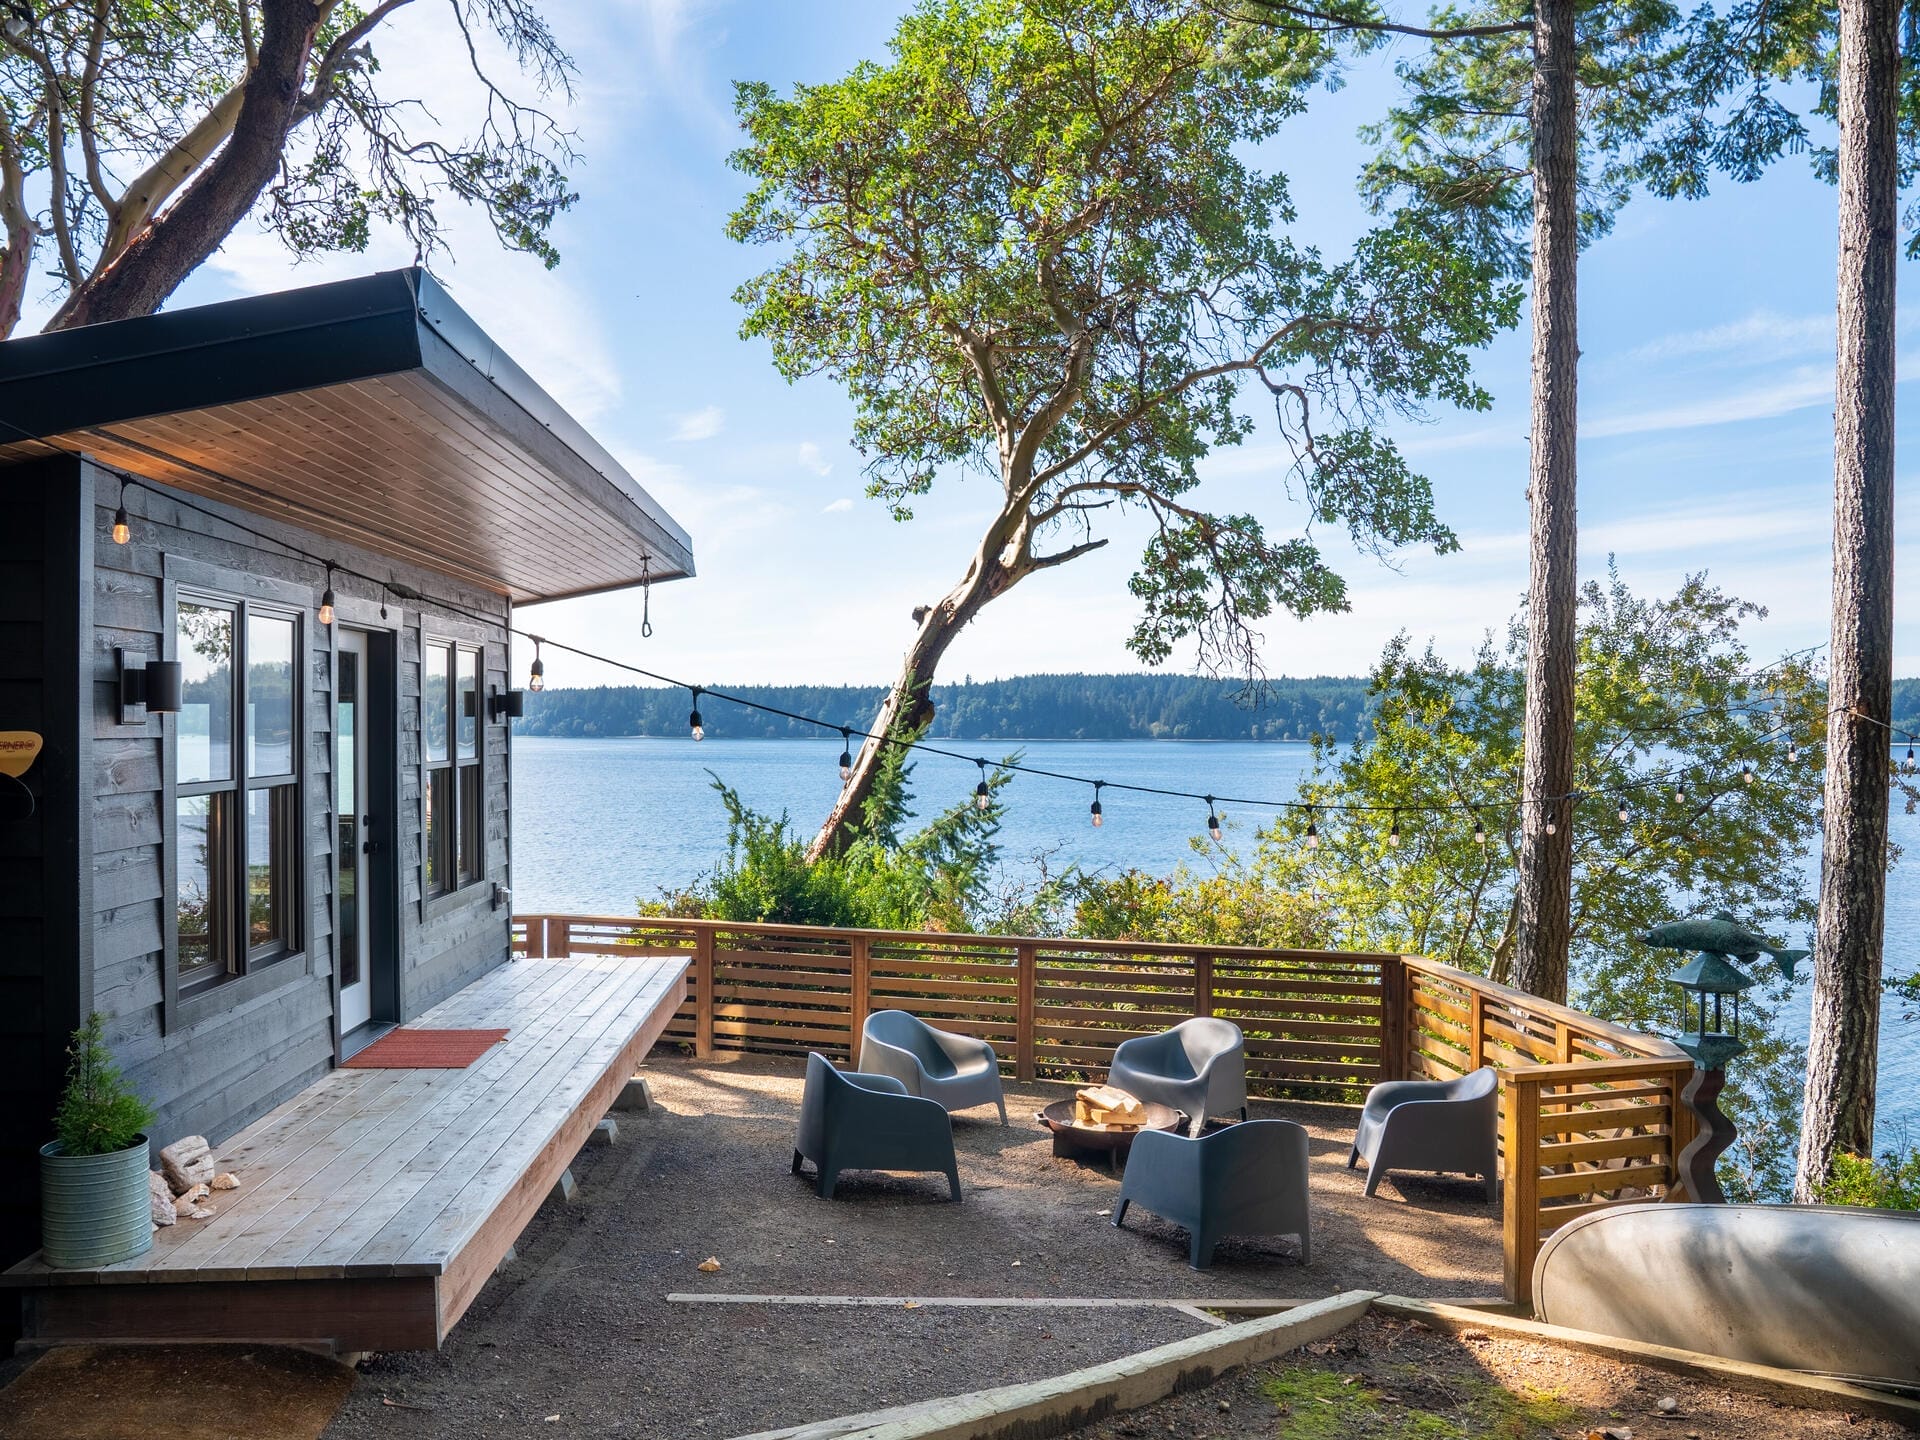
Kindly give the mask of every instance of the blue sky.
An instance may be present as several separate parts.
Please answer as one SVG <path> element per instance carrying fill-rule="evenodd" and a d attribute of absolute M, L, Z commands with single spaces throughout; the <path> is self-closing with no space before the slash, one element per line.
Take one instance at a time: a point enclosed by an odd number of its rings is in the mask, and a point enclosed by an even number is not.
<path fill-rule="evenodd" d="M 902 527 L 864 496 L 844 400 L 827 380 L 789 386 L 773 371 L 764 345 L 740 341 L 732 289 L 766 259 L 727 240 L 721 228 L 743 185 L 724 160 L 732 147 L 731 82 L 825 80 L 882 51 L 899 4 L 771 4 L 749 0 L 573 0 L 550 9 L 582 72 L 569 119 L 581 135 L 580 202 L 559 227 L 560 268 L 501 253 L 482 221 L 456 222 L 457 261 L 436 267 L 458 300 L 593 430 L 692 531 L 701 575 L 655 594 L 653 639 L 637 638 L 638 596 L 599 597 L 535 611 L 542 632 L 701 682 L 882 681 L 911 634 L 910 610 L 955 581 L 994 498 L 982 479 L 947 485 Z M 1795 160 L 1752 186 L 1723 185 L 1707 202 L 1637 202 L 1582 260 L 1582 571 L 1600 572 L 1611 552 L 1634 587 L 1663 592 L 1694 570 L 1772 611 L 1753 635 L 1760 654 L 1819 643 L 1828 630 L 1834 195 Z M 1351 613 L 1266 626 L 1266 661 L 1274 674 L 1359 673 L 1402 627 L 1460 656 L 1511 614 L 1525 584 L 1527 345 L 1524 330 L 1498 339 L 1477 365 L 1496 408 L 1402 427 L 1398 438 L 1435 482 L 1441 513 L 1462 535 L 1462 554 L 1404 556 L 1397 570 L 1350 558 Z M 1134 614 L 1125 586 L 1139 538 L 1130 532 L 1104 551 L 1022 585 L 975 624 L 949 654 L 949 676 L 1140 668 L 1123 647 Z M 1391 50 L 1357 63 L 1344 90 L 1321 94 L 1262 155 L 1292 180 L 1302 237 L 1338 253 L 1369 222 L 1352 189 L 1363 151 L 1355 133 L 1392 95 Z M 246 226 L 175 303 L 274 289 L 409 262 L 409 251 L 385 238 L 368 254 L 294 266 L 272 239 Z M 450 116 L 472 101 L 443 11 L 423 0 L 378 45 L 393 90 L 409 84 Z M 1280 531 L 1295 513 L 1271 428 L 1208 464 L 1205 494 L 1214 508 L 1250 508 Z M 548 665 L 553 684 L 618 682 L 617 674 L 571 659 Z M 1899 626 L 1899 673 L 1920 673 L 1920 628 Z"/>

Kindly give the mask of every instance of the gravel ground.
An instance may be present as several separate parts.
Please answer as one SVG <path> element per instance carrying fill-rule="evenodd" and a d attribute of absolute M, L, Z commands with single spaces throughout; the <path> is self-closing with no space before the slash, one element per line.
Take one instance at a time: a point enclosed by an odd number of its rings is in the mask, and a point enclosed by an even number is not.
<path fill-rule="evenodd" d="M 1547 1440 L 1584 1440 L 1591 1436 L 1670 1440 L 1828 1440 L 1891 1440 L 1914 1433 L 1894 1422 L 1837 1411 L 1793 1407 L 1703 1381 L 1550 1345 L 1478 1331 L 1471 1340 L 1373 1314 L 1328 1340 L 1197 1390 L 1074 1432 L 1076 1440 L 1117 1440 L 1174 1435 L 1186 1440 L 1392 1440 Z"/>
<path fill-rule="evenodd" d="M 955 1118 L 965 1202 L 949 1205 L 941 1176 L 846 1175 L 832 1203 L 787 1169 L 803 1070 L 797 1062 L 742 1056 L 702 1064 L 670 1060 L 649 1065 L 655 1112 L 620 1116 L 620 1145 L 588 1147 L 573 1167 L 580 1186 L 572 1205 L 545 1207 L 519 1241 L 519 1258 L 488 1285 L 440 1353 L 373 1356 L 327 1436 L 462 1440 L 530 1431 L 548 1436 L 721 1437 L 1060 1373 L 1197 1333 L 1199 1321 L 1165 1309 L 830 1309 L 667 1303 L 667 1293 L 938 1296 L 1315 1297 L 1358 1287 L 1449 1298 L 1498 1293 L 1499 1218 L 1472 1181 L 1388 1180 L 1371 1202 L 1343 1163 L 1354 1112 L 1338 1107 L 1256 1104 L 1255 1113 L 1297 1119 L 1313 1133 L 1314 1263 L 1302 1268 L 1290 1240 L 1227 1240 L 1204 1276 L 1187 1267 L 1184 1232 L 1142 1213 L 1118 1233 L 1105 1219 L 1119 1186 L 1103 1169 L 1057 1158 L 1031 1115 L 1065 1089 L 1018 1086 L 1007 1095 L 1012 1126 L 1003 1130 L 987 1108 Z M 721 1261 L 716 1274 L 695 1268 L 708 1255 Z"/>

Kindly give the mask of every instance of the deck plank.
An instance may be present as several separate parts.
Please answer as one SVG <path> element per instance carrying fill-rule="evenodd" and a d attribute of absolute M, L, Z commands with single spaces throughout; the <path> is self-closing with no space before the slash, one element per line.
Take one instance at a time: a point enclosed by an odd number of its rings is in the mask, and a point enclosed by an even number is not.
<path fill-rule="evenodd" d="M 425 1028 L 506 1027 L 509 1037 L 464 1070 L 335 1070 L 215 1149 L 220 1167 L 240 1174 L 242 1189 L 216 1194 L 216 1217 L 161 1230 L 153 1249 L 135 1261 L 88 1271 L 53 1270 L 35 1257 L 0 1276 L 0 1284 L 22 1291 L 44 1339 L 59 1340 L 62 1327 L 95 1338 L 190 1338 L 201 1305 L 196 1295 L 163 1300 L 155 1284 L 191 1284 L 225 1298 L 203 1325 L 209 1337 L 240 1338 L 263 1315 L 294 1326 L 305 1305 L 321 1338 L 348 1346 L 359 1328 L 387 1345 L 444 1335 L 492 1269 L 492 1256 L 524 1225 L 552 1176 L 586 1137 L 686 993 L 684 959 L 636 954 L 511 961 L 410 1023 Z M 170 1318 L 164 1336 L 154 1333 L 158 1315 Z"/>
<path fill-rule="evenodd" d="M 571 1034 L 601 1010 L 626 999 L 632 992 L 631 977 L 608 973 L 599 984 L 572 990 L 573 1003 L 555 1006 L 543 1021 L 525 1028 L 522 1052 L 443 1100 L 398 1133 L 388 1132 L 389 1140 L 379 1154 L 342 1156 L 340 1183 L 329 1184 L 324 1176 L 314 1203 L 297 1224 L 247 1258 L 249 1278 L 263 1278 L 274 1272 L 300 1275 L 345 1274 L 357 1251 L 392 1215 L 409 1207 L 428 1179 L 413 1163 L 447 1131 L 468 1132 L 486 1127 L 542 1062 L 565 1049 Z M 397 1263 L 441 1269 L 442 1258 L 415 1254 Z"/>
<path fill-rule="evenodd" d="M 458 1146 L 436 1154 L 431 1176 L 409 1198 L 408 1203 L 351 1257 L 352 1267 L 388 1265 L 422 1257 L 443 1260 L 453 1254 L 463 1226 L 440 1223 L 447 1212 L 460 1203 L 462 1215 L 510 1182 L 511 1176 L 504 1173 L 512 1158 L 501 1155 L 518 1139 L 521 1148 L 512 1152 L 524 1162 L 537 1147 L 526 1143 L 524 1126 L 544 1124 L 548 1136 L 575 1104 L 573 1077 L 583 1074 L 599 1075 L 659 1001 L 665 986 L 652 983 L 672 968 L 658 961 L 637 963 L 649 982 L 630 994 L 620 1008 L 601 1015 L 599 1024 L 585 1022 L 514 1093 L 488 1115 L 487 1124 L 465 1135 Z"/>

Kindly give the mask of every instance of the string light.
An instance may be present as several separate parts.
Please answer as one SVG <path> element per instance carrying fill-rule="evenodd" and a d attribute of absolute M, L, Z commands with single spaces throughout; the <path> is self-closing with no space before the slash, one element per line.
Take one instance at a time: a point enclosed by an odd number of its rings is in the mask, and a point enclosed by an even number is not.
<path fill-rule="evenodd" d="M 1550 836 L 1557 834 L 1557 822 L 1550 808 L 1545 823 L 1544 829 L 1546 834 Z"/>
<path fill-rule="evenodd" d="M 975 807 L 984 813 L 991 805 L 991 793 L 987 778 L 987 762 L 983 757 L 974 761 L 979 768 L 980 778 L 974 792 Z"/>
<path fill-rule="evenodd" d="M 319 622 L 323 626 L 332 626 L 335 621 L 335 593 L 333 587 L 333 577 L 334 567 L 330 562 L 326 568 L 326 583 L 317 613 Z"/>
<path fill-rule="evenodd" d="M 1751 762 L 1747 761 L 1742 764 L 1741 779 L 1745 784 L 1750 785 L 1755 783 L 1755 774 Z"/>
<path fill-rule="evenodd" d="M 128 513 L 125 502 L 128 480 L 122 478 L 119 503 L 114 516 L 112 531 L 113 542 L 117 545 L 126 545 L 130 540 L 131 533 Z"/>
<path fill-rule="evenodd" d="M 699 707 L 700 697 L 704 692 L 698 687 L 691 687 L 692 705 L 688 718 L 688 723 L 692 739 L 696 742 L 703 741 L 705 731 Z"/>
<path fill-rule="evenodd" d="M 1308 813 L 1309 817 L 1304 836 L 1305 845 L 1309 849 L 1318 849 L 1320 844 L 1320 839 L 1315 816 L 1315 811 L 1310 808 Z"/>
<path fill-rule="evenodd" d="M 1397 807 L 1393 810 L 1390 828 L 1387 839 L 1387 844 L 1391 847 L 1397 848 L 1400 844 L 1401 838 L 1399 811 Z"/>
<path fill-rule="evenodd" d="M 1105 782 L 1101 781 L 1094 781 L 1094 795 L 1090 809 L 1091 826 L 1097 829 L 1103 826 L 1103 813 L 1100 794 Z"/>
<path fill-rule="evenodd" d="M 118 533 L 125 516 L 124 494 L 129 487 L 144 488 L 183 508 L 252 535 L 277 549 L 327 568 L 330 591 L 332 575 L 335 569 L 357 575 L 380 588 L 382 618 L 387 615 L 388 597 L 395 596 L 428 604 L 419 593 L 393 581 L 355 571 L 306 550 L 280 536 L 254 527 L 237 518 L 202 506 L 186 495 L 153 484 L 126 472 L 116 471 L 122 483 L 121 505 L 116 509 L 115 543 L 128 543 L 131 536 Z M 1523 797 L 1508 801 L 1463 801 L 1388 807 L 1369 803 L 1309 805 L 1297 800 L 1274 800 L 1239 797 L 1228 802 L 1277 811 L 1308 810 L 1308 844 L 1318 847 L 1317 809 L 1368 813 L 1390 808 L 1395 814 L 1402 808 L 1431 812 L 1467 810 L 1474 815 L 1474 838 L 1478 844 L 1487 844 L 1486 826 L 1478 811 L 1485 803 L 1506 809 L 1529 802 Z M 935 745 L 858 731 L 747 698 L 721 693 L 720 698 L 750 709 L 828 731 L 839 729 L 847 743 L 856 732 L 866 741 L 878 745 L 892 745 L 954 759 L 972 759 Z M 1085 778 L 1008 761 L 1007 771 L 1096 786 L 1096 798 L 1107 785 L 1141 794 L 1205 799 L 1208 805 L 1209 833 L 1219 838 L 1218 796 L 1201 796 L 1168 787 L 1096 781 Z M 510 633 L 533 641 L 535 649 L 527 688 L 537 691 L 545 689 L 542 637 L 515 628 L 500 615 L 471 610 L 444 599 L 432 602 L 432 607 L 464 615 L 484 624 L 503 626 Z M 700 695 L 712 693 L 632 664 L 554 641 L 562 649 L 666 685 L 685 685 L 694 692 L 696 707 Z M 1696 764 L 1677 771 L 1651 774 L 1624 782 L 1624 788 L 1631 789 L 1672 782 L 1675 799 L 1685 801 L 1689 776 L 1708 767 Z M 651 579 L 649 557 L 642 556 L 643 616 Z M 1798 739 L 1789 739 L 1785 752 L 1790 763 L 1800 759 Z M 1898 736 L 1912 742 L 1920 738 L 1880 721 L 1874 721 Z M 1535 803 L 1554 805 L 1575 795 L 1543 797 Z M 1848 713 L 1862 719 L 1872 719 L 1847 706 L 1828 713 Z M 1628 815 L 1628 803 L 1622 796 L 1618 812 L 1624 824 Z M 1751 784 L 1752 762 L 1743 763 L 1742 778 Z M 1910 774 L 1914 763 L 1914 745 L 1906 747 Z M 1789 727 L 1782 724 L 1762 740 L 1784 733 Z M 695 739 L 703 738 L 703 727 L 695 727 Z M 1389 829 L 1390 844 L 1397 824 Z M 690 721 L 698 717 L 697 707 L 690 716 Z"/>
<path fill-rule="evenodd" d="M 843 749 L 839 758 L 839 773 L 843 784 L 851 779 L 853 771 L 853 761 L 851 751 L 851 729 L 842 726 L 841 732 L 843 743 Z"/>

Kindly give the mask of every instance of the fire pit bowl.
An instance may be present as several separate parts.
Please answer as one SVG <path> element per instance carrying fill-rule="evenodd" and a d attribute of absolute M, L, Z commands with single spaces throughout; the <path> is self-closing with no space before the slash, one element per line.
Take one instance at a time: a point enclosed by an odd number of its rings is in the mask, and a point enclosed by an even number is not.
<path fill-rule="evenodd" d="M 1138 1126 L 1085 1125 L 1077 1122 L 1074 1099 L 1069 1098 L 1052 1103 L 1036 1114 L 1037 1121 L 1052 1133 L 1054 1156 L 1080 1159 L 1103 1155 L 1110 1169 L 1117 1170 L 1120 1161 L 1127 1155 L 1136 1136 L 1146 1129 L 1186 1133 L 1190 1118 L 1181 1111 L 1157 1102 L 1145 1101 L 1146 1121 Z"/>

